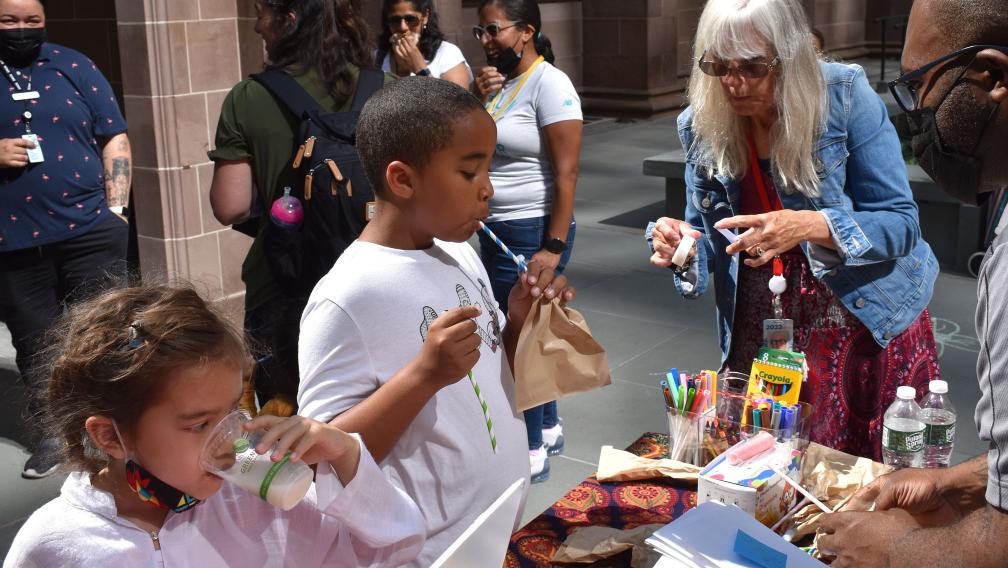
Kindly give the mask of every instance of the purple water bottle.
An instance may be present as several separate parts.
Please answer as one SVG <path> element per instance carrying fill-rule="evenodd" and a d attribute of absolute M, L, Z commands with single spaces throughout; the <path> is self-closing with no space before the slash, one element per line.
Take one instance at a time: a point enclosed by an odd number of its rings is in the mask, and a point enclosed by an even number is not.
<path fill-rule="evenodd" d="M 283 196 L 275 201 L 271 208 L 270 216 L 273 223 L 282 228 L 288 230 L 297 230 L 303 222 L 304 212 L 301 202 L 295 197 L 290 195 L 291 187 L 285 187 Z"/>

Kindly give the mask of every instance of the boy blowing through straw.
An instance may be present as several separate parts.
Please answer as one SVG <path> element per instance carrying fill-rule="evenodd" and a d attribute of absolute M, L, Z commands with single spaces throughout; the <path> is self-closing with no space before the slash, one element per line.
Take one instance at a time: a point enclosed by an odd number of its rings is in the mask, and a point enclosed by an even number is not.
<path fill-rule="evenodd" d="M 515 387 L 511 369 L 520 330 L 535 298 L 571 300 L 575 293 L 564 278 L 533 261 L 509 294 L 506 320 L 499 309 L 478 254 L 466 243 L 488 214 L 488 201 L 494 192 L 487 174 L 496 143 L 496 126 L 479 101 L 457 85 L 437 79 L 410 76 L 387 86 L 370 99 L 358 120 L 357 148 L 377 198 L 374 218 L 313 291 L 302 319 L 299 354 L 301 377 L 298 398 L 301 413 L 360 434 L 379 464 L 418 504 L 426 520 L 428 541 L 414 566 L 428 566 L 516 479 L 529 477 L 525 426 L 514 406 Z"/>

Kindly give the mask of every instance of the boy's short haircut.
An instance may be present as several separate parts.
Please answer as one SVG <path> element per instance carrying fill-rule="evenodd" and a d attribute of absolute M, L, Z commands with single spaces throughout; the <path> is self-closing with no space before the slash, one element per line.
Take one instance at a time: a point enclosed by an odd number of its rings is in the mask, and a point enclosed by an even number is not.
<path fill-rule="evenodd" d="M 480 101 L 463 88 L 449 81 L 429 77 L 411 76 L 396 80 L 373 94 L 363 108 L 358 120 L 356 131 L 356 148 L 375 195 L 385 195 L 385 174 L 388 164 L 398 160 L 417 168 L 423 168 L 435 153 L 449 145 L 453 137 L 455 123 L 474 111 L 486 112 Z"/>

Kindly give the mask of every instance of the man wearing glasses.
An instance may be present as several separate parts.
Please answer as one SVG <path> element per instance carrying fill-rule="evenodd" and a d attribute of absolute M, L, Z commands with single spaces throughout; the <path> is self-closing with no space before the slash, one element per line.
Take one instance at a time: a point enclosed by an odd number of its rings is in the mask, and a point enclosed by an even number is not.
<path fill-rule="evenodd" d="M 1008 216 L 1004 216 L 979 274 L 976 325 L 981 347 L 977 367 L 982 396 L 974 415 L 981 438 L 990 443 L 990 452 L 948 469 L 907 469 L 882 477 L 858 494 L 866 503 L 874 500 L 876 513 L 837 513 L 824 518 L 819 548 L 838 554 L 833 566 L 1005 566 L 1008 552 L 1008 438 Z M 913 149 L 922 168 L 950 194 L 969 203 L 982 203 L 991 190 L 1008 185 L 1008 104 L 1002 104 L 1008 96 L 1008 3 L 1004 0 L 916 0 L 911 11 L 902 62 L 905 74 L 889 86 L 907 116 L 913 135 Z"/>

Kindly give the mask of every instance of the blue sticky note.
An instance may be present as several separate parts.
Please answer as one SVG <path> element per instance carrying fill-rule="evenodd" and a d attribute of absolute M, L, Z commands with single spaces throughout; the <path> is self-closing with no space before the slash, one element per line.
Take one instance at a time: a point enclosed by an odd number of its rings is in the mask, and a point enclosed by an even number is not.
<path fill-rule="evenodd" d="M 770 547 L 759 540 L 751 536 L 740 528 L 737 532 L 733 548 L 734 552 L 740 556 L 764 568 L 787 568 L 787 554 Z"/>

